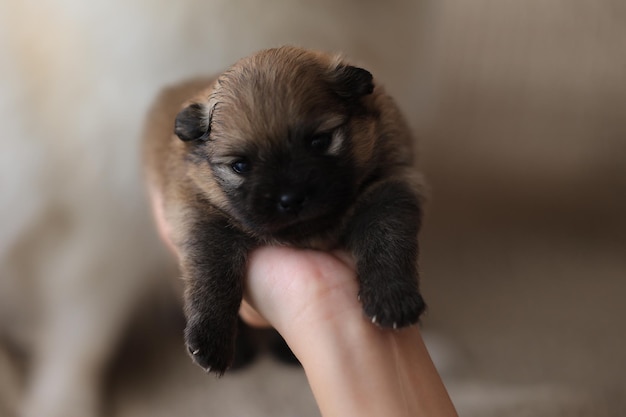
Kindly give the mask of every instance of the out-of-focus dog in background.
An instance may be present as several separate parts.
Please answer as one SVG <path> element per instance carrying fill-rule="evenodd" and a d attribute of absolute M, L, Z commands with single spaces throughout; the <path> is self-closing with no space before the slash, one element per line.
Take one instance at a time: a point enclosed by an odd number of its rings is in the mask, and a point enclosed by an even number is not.
<path fill-rule="evenodd" d="M 397 0 L 389 2 L 323 0 L 316 2 L 229 0 L 142 1 L 6 0 L 0 2 L 0 329 L 0 414 L 28 417 L 90 417 L 97 414 L 102 374 L 125 326 L 144 297 L 170 277 L 170 263 L 154 233 L 142 192 L 138 152 L 141 125 L 150 102 L 161 87 L 192 75 L 219 72 L 239 58 L 261 48 L 289 44 L 343 53 L 373 71 L 396 99 L 421 138 L 422 163 L 434 191 L 432 217 L 426 222 L 428 239 L 466 226 L 481 234 L 489 224 L 501 229 L 510 220 L 576 235 L 583 229 L 603 223 L 602 231 L 623 217 L 625 180 L 625 76 L 623 2 L 608 0 L 572 3 L 559 0 L 517 2 Z M 27 353 L 27 372 L 15 366 L 15 351 Z M 428 270 L 437 270 L 426 255 L 426 286 L 429 282 Z M 449 265 L 447 250 L 438 257 Z"/>

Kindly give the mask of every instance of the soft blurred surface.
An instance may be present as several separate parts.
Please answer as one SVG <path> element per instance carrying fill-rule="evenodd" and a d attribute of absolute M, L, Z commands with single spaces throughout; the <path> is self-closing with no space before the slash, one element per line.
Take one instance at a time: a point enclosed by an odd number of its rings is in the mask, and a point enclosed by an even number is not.
<path fill-rule="evenodd" d="M 137 142 L 147 105 L 162 85 L 199 73 L 215 72 L 257 49 L 288 43 L 344 53 L 373 72 L 399 101 L 420 139 L 421 161 L 432 190 L 422 242 L 423 286 L 431 308 L 424 324 L 434 354 L 461 416 L 626 416 L 626 219 L 626 3 L 618 0 L 432 1 L 267 2 L 212 0 L 153 1 L 1 0 L 0 5 L 0 301 L 0 414 L 45 417 L 90 417 L 101 391 L 106 415 L 130 417 L 183 415 L 310 416 L 319 415 L 301 371 L 263 359 L 251 368 L 216 380 L 203 374 L 184 354 L 173 286 L 177 272 L 155 237 L 141 187 Z"/>

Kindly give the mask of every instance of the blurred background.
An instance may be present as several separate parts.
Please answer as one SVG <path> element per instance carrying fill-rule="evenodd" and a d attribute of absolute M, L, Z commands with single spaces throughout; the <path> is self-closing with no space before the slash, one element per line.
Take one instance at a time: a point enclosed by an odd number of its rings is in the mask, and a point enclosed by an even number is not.
<path fill-rule="evenodd" d="M 423 289 L 431 308 L 424 324 L 430 349 L 462 416 L 626 416 L 626 96 L 626 3 L 619 0 L 479 0 L 347 1 L 229 0 L 0 0 L 0 387 L 0 416 L 40 417 L 235 416 L 319 416 L 302 371 L 262 358 L 249 368 L 217 380 L 201 372 L 184 354 L 176 292 L 176 267 L 157 239 L 141 183 L 138 142 L 146 110 L 160 87 L 190 76 L 217 72 L 258 49 L 289 43 L 343 54 L 371 71 L 398 101 L 419 138 L 420 162 L 432 190 L 421 240 Z"/>

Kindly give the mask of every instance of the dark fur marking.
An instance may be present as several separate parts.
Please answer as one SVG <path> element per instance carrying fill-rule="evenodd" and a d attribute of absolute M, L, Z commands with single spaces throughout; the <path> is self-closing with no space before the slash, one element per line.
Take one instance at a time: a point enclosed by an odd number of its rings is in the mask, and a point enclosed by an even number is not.
<path fill-rule="evenodd" d="M 419 292 L 417 263 L 418 249 L 417 237 L 421 222 L 421 209 L 418 197 L 408 186 L 400 182 L 389 181 L 377 184 L 360 202 L 353 217 L 348 224 L 345 246 L 355 255 L 360 285 L 360 296 L 365 313 L 379 325 L 385 327 L 400 327 L 416 323 L 426 306 Z"/>
<path fill-rule="evenodd" d="M 371 94 L 374 90 L 373 77 L 371 73 L 363 68 L 347 65 L 343 65 L 336 70 L 335 79 L 335 88 L 338 95 L 344 98 L 355 99 Z"/>
<path fill-rule="evenodd" d="M 298 239 L 302 240 L 332 227 L 336 227 L 337 221 L 353 202 L 355 190 L 353 164 L 350 156 L 346 155 L 341 158 L 335 156 L 317 155 L 308 148 L 304 139 L 295 141 L 289 151 L 279 150 L 267 152 L 262 159 L 252 160 L 254 174 L 244 179 L 243 183 L 236 188 L 223 187 L 233 209 L 246 229 L 252 230 L 264 238 L 286 239 L 287 243 L 294 244 Z M 279 205 L 280 197 L 287 193 L 295 193 L 304 196 L 305 200 L 297 213 L 280 211 Z"/>
<path fill-rule="evenodd" d="M 231 225 L 226 219 L 220 216 L 205 220 L 196 220 L 190 228 L 187 239 L 182 246 L 182 267 L 187 283 L 185 295 L 187 324 L 185 331 L 185 338 L 189 352 L 197 364 L 221 375 L 232 364 L 238 314 L 243 292 L 243 284 L 248 252 L 253 245 L 253 241 Z M 201 218 L 202 214 L 197 214 L 195 218 Z"/>

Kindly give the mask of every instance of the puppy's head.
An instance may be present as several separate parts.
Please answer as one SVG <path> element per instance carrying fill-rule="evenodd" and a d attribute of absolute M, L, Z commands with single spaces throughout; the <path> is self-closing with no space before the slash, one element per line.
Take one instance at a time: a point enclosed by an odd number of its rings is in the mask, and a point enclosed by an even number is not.
<path fill-rule="evenodd" d="M 235 218 L 246 228 L 260 236 L 282 238 L 319 232 L 336 224 L 353 200 L 364 175 L 364 165 L 373 148 L 375 111 L 367 99 L 374 89 L 371 74 L 363 69 L 348 65 L 335 58 L 316 52 L 290 47 L 263 51 L 240 61 L 219 77 L 210 91 L 187 105 L 177 116 L 175 133 L 189 148 L 192 177 L 212 202 Z"/>

